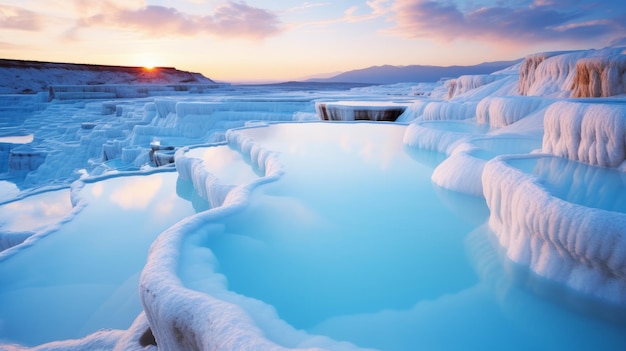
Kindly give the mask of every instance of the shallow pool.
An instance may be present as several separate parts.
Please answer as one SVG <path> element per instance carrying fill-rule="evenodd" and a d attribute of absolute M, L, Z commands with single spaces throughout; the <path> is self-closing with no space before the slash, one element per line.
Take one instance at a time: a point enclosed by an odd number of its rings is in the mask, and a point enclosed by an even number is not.
<path fill-rule="evenodd" d="M 36 243 L 3 260 L 0 265 L 0 342 L 14 342 L 30 346 L 52 341 L 83 337 L 102 328 L 127 329 L 142 310 L 137 291 L 139 274 L 145 263 L 149 247 L 160 233 L 181 219 L 195 213 L 191 203 L 177 195 L 178 175 L 171 172 L 140 176 L 118 177 L 84 185 L 79 195 L 88 204 L 75 217 Z M 69 197 L 63 192 L 50 192 L 35 196 L 35 200 L 28 198 L 4 206 L 32 206 L 38 204 L 33 210 L 44 211 L 59 201 L 54 196 Z M 20 223 L 7 223 L 9 229 Z M 53 207 L 52 216 L 60 211 Z M 49 222 L 50 217 L 41 217 Z"/>
<path fill-rule="evenodd" d="M 228 289 L 264 302 L 289 324 L 312 335 L 323 335 L 361 347 L 385 350 L 446 349 L 500 349 L 575 348 L 602 345 L 607 349 L 620 349 L 626 346 L 622 335 L 626 330 L 622 322 L 610 322 L 562 303 L 561 297 L 577 301 L 576 306 L 587 306 L 584 298 L 573 296 L 564 290 L 545 288 L 549 284 L 506 262 L 489 230 L 482 226 L 488 215 L 482 199 L 435 189 L 430 180 L 433 167 L 415 160 L 434 158 L 416 155 L 402 144 L 404 126 L 390 124 L 307 123 L 303 124 L 281 124 L 238 131 L 279 154 L 285 173 L 278 181 L 261 186 L 251 195 L 250 204 L 244 210 L 207 225 L 207 229 L 187 237 L 186 249 L 195 246 L 209 248 L 217 260 L 218 272 L 226 276 Z M 183 259 L 179 274 L 186 285 L 202 290 L 202 271 L 213 271 L 215 265 Z M 284 346 L 295 347 L 284 331 L 261 316 L 269 310 L 250 310 L 249 312 L 267 337 Z M 207 292 L 214 293 L 214 284 L 205 283 Z"/>
<path fill-rule="evenodd" d="M 227 220 L 229 234 L 211 238 L 207 244 L 215 253 L 232 289 L 267 302 L 278 309 L 279 315 L 298 328 L 311 328 L 332 317 L 361 312 L 377 311 L 383 308 L 407 308 L 420 298 L 432 298 L 441 294 L 460 290 L 476 281 L 476 276 L 468 266 L 462 243 L 463 237 L 472 227 L 455 217 L 439 200 L 428 179 L 431 169 L 412 161 L 401 143 L 404 127 L 389 124 L 376 127 L 368 124 L 344 125 L 322 124 L 282 125 L 240 131 L 266 147 L 280 152 L 286 173 L 280 181 L 266 186 L 253 197 L 251 206 L 243 213 Z M 440 284 L 423 284 L 435 278 Z M 258 244 L 249 246 L 250 241 Z"/>
<path fill-rule="evenodd" d="M 538 182 L 546 188 L 553 195 L 563 200 L 580 205 L 610 211 L 626 213 L 626 174 L 616 169 L 596 166 L 556 156 L 541 155 L 536 157 L 511 159 L 506 161 L 510 165 L 538 177 Z"/>
<path fill-rule="evenodd" d="M 490 160 L 500 155 L 513 154 L 526 154 L 536 150 L 541 149 L 542 140 L 539 138 L 530 138 L 520 137 L 504 136 L 506 137 L 488 138 L 472 140 L 471 144 L 477 148 L 468 153 L 471 155 L 486 161 Z"/>

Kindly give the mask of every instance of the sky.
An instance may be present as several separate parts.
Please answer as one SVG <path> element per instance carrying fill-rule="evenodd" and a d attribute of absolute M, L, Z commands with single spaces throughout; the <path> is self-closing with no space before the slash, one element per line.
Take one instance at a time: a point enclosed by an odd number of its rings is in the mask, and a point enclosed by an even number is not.
<path fill-rule="evenodd" d="M 480 0 L 464 1 L 396 0 L 340 1 L 260 0 L 235 1 L 219 0 L 0 0 L 0 58 L 44 61 L 136 66 L 166 66 L 201 73 L 214 80 L 230 82 L 259 82 L 297 80 L 320 75 L 328 76 L 345 71 L 379 65 L 471 65 L 484 62 L 517 59 L 536 52 L 599 48 L 626 44 L 626 5 L 623 0 Z"/>

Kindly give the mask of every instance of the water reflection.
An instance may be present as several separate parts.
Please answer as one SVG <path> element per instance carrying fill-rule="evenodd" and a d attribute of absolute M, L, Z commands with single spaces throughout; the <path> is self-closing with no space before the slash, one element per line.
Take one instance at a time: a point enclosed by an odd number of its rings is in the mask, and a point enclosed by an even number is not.
<path fill-rule="evenodd" d="M 471 230 L 470 225 L 456 217 L 437 197 L 429 180 L 431 169 L 411 160 L 402 142 L 405 126 L 386 124 L 316 124 L 282 124 L 240 131 L 269 149 L 278 152 L 286 173 L 279 181 L 265 185 L 256 191 L 248 208 L 223 220 L 224 233 L 209 235 L 204 242 L 215 254 L 231 290 L 265 301 L 275 307 L 281 317 L 298 328 L 312 328 L 322 322 L 339 315 L 378 311 L 385 308 L 408 308 L 421 299 L 432 299 L 447 293 L 460 291 L 475 283 L 476 278 L 466 260 L 461 238 Z"/>
<path fill-rule="evenodd" d="M 34 231 L 40 228 L 53 224 L 58 223 L 62 218 L 70 213 L 73 207 L 70 198 L 70 192 L 68 188 L 63 190 L 51 191 L 38 194 L 19 200 L 0 205 L 0 231 L 5 232 L 19 232 Z"/>
<path fill-rule="evenodd" d="M 560 299 L 572 299 L 565 289 L 557 289 L 504 260 L 485 227 L 471 231 L 485 222 L 487 213 L 483 199 L 432 187 L 430 175 L 439 158 L 436 153 L 407 152 L 395 130 L 378 125 L 375 132 L 358 125 L 334 125 L 328 129 L 315 125 L 282 125 L 243 131 L 267 148 L 280 152 L 286 173 L 279 181 L 265 185 L 253 193 L 250 205 L 242 211 L 207 225 L 206 230 L 187 237 L 185 248 L 191 255 L 205 249 L 203 262 L 192 260 L 185 250 L 180 269 L 182 279 L 195 288 L 222 296 L 234 296 L 219 291 L 226 276 L 229 290 L 264 301 L 274 308 L 262 307 L 257 303 L 245 306 L 267 336 L 286 345 L 290 343 L 279 323 L 268 322 L 271 309 L 297 329 L 384 350 L 447 349 L 503 349 L 507 350 L 601 348 L 619 350 L 626 348 L 623 325 L 595 318 L 593 314 L 578 313 L 571 305 L 554 302 Z M 597 305 L 587 300 L 577 300 L 576 306 L 594 310 Z M 371 137 L 385 145 L 386 151 L 377 151 Z"/>
<path fill-rule="evenodd" d="M 527 154 L 534 150 L 541 149 L 542 143 L 541 138 L 530 138 L 510 137 L 506 137 L 488 138 L 473 140 L 470 143 L 478 148 L 470 152 L 470 155 L 485 160 L 489 160 L 494 158 L 499 155 L 512 154 Z"/>
<path fill-rule="evenodd" d="M 489 125 L 485 124 L 479 124 L 474 122 L 451 120 L 437 120 L 435 121 L 421 121 L 419 122 L 423 127 L 430 128 L 447 132 L 472 133 L 483 134 L 488 132 L 492 129 Z"/>
<path fill-rule="evenodd" d="M 499 312 L 513 330 L 516 335 L 510 335 L 511 339 L 499 337 L 502 325 L 493 325 L 491 341 L 508 344 L 507 349 L 527 350 L 532 349 L 583 349 L 594 348 L 600 345 L 607 350 L 620 350 L 626 348 L 626 340 L 621 337 L 626 329 L 626 315 L 624 309 L 583 296 L 564 286 L 541 277 L 508 259 L 505 251 L 499 244 L 496 235 L 485 225 L 478 228 L 467 236 L 466 243 L 470 259 L 480 277 L 481 284 L 489 290 L 497 302 Z"/>
<path fill-rule="evenodd" d="M 626 174 L 616 169 L 599 167 L 555 156 L 538 156 L 530 158 L 511 159 L 506 162 L 512 166 L 538 177 L 538 181 L 553 195 L 566 201 L 585 206 L 611 211 L 626 213 Z"/>
<path fill-rule="evenodd" d="M 118 186 L 109 194 L 109 200 L 123 209 L 128 210 L 145 210 L 153 201 L 158 191 L 162 189 L 163 182 L 160 177 L 143 177 L 141 178 L 129 179 L 124 181 L 123 185 Z"/>
<path fill-rule="evenodd" d="M 176 194 L 177 173 L 159 173 L 146 176 L 119 177 L 85 185 L 79 195 L 88 205 L 57 231 L 3 261 L 0 266 L 0 342 L 16 342 L 29 346 L 51 341 L 79 338 L 103 328 L 127 329 L 142 309 L 137 292 L 139 274 L 145 263 L 149 246 L 160 233 L 181 219 L 195 213 L 190 203 Z"/>
<path fill-rule="evenodd" d="M 333 157 L 323 159 L 324 155 L 334 155 L 359 160 L 367 165 L 382 169 L 389 169 L 392 163 L 397 161 L 398 152 L 402 152 L 403 146 L 398 149 L 398 140 L 402 140 L 405 126 L 387 123 L 380 123 L 374 127 L 369 123 L 282 123 L 264 127 L 242 130 L 241 133 L 253 139 L 269 150 L 277 150 L 291 157 L 305 159 L 309 164 L 314 163 L 321 166 L 325 164 L 337 171 L 344 169 L 342 162 Z M 337 154 L 337 147 L 343 153 Z"/>

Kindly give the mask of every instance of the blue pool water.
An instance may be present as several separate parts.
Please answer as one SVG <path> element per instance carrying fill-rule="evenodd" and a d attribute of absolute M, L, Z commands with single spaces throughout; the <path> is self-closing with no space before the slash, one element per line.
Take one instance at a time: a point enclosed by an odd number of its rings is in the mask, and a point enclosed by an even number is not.
<path fill-rule="evenodd" d="M 550 284 L 505 261 L 489 229 L 483 226 L 488 214 L 482 199 L 436 190 L 430 180 L 434 156 L 420 155 L 402 145 L 403 126 L 387 124 L 281 124 L 238 131 L 279 154 L 285 173 L 281 180 L 257 188 L 245 210 L 207 225 L 207 229 L 188 237 L 187 249 L 194 245 L 210 249 L 217 259 L 217 270 L 227 278 L 228 290 L 263 301 L 275 309 L 279 317 L 297 329 L 352 343 L 360 347 L 388 350 L 441 349 L 535 349 L 604 347 L 618 350 L 626 347 L 623 335 L 626 327 L 573 309 L 560 301 L 566 298 L 578 301 L 577 306 L 585 305 L 585 300 L 560 289 L 536 289 Z M 185 260 L 179 271 L 184 280 L 191 276 L 200 281 L 202 263 Z M 255 318 L 266 335 L 284 346 L 293 347 L 273 325 L 264 325 L 263 318 Z M 215 269 L 212 263 L 206 270 Z"/>
<path fill-rule="evenodd" d="M 485 223 L 488 213 L 483 199 L 435 188 L 430 180 L 433 169 L 442 158 L 440 154 L 407 148 L 402 144 L 404 125 L 361 123 L 293 123 L 237 131 L 278 153 L 285 172 L 279 180 L 256 187 L 246 208 L 210 222 L 198 232 L 185 233 L 179 270 L 183 284 L 224 297 L 229 294 L 218 291 L 225 279 L 228 290 L 264 302 L 267 307 L 248 311 L 268 339 L 287 347 L 299 346 L 284 328 L 264 317 L 273 310 L 288 324 L 309 334 L 329 337 L 361 347 L 385 350 L 435 350 L 484 349 L 488 350 L 579 349 L 626 350 L 626 318 L 623 311 L 580 296 L 560 286 L 546 282 L 506 260 Z M 16 342 L 29 346 L 51 341 L 81 337 L 103 328 L 127 329 L 141 310 L 136 285 L 150 245 L 159 234 L 183 218 L 210 209 L 191 184 L 173 172 L 112 178 L 86 184 L 79 194 L 88 205 L 76 214 L 68 207 L 66 190 L 47 193 L 2 205 L 8 208 L 59 201 L 61 209 L 33 208 L 31 213 L 48 213 L 43 222 L 10 230 L 27 230 L 47 225 L 71 212 L 75 217 L 41 240 L 0 263 L 0 342 Z M 623 180 L 619 173 L 547 159 L 520 165 L 544 177 L 547 186 L 555 186 L 554 192 L 575 198 L 572 185 L 591 188 L 590 193 L 623 191 Z M 227 184 L 241 185 L 259 178 L 259 174 L 238 151 L 222 145 L 191 149 L 186 155 L 204 160 L 204 166 Z M 209 251 L 217 260 L 196 260 L 193 251 Z M 25 223 L 4 217 L 5 229 Z M 214 283 L 216 269 L 223 280 Z M 621 204 L 607 204 L 615 211 Z M 560 172 L 572 178 L 557 178 Z"/>
<path fill-rule="evenodd" d="M 70 221 L 38 242 L 8 258 L 0 263 L 0 342 L 15 342 L 29 346 L 51 341 L 83 337 L 102 328 L 126 329 L 142 310 L 137 290 L 139 275 L 145 263 L 149 247 L 160 233 L 181 219 L 196 212 L 188 201 L 176 194 L 178 174 L 171 172 L 142 176 L 119 177 L 85 185 L 79 194 L 88 205 Z M 41 194 L 49 201 L 53 195 L 67 196 L 67 192 Z M 14 207 L 21 203 L 26 207 L 32 203 L 28 198 L 23 201 L 11 203 Z"/>
<path fill-rule="evenodd" d="M 536 157 L 528 158 L 511 159 L 506 161 L 511 165 L 537 177 L 539 182 L 553 195 L 563 200 L 580 205 L 610 211 L 626 213 L 626 177 L 625 173 L 613 168 L 605 168 L 567 159 L 561 157 L 541 155 Z"/>
<path fill-rule="evenodd" d="M 476 149 L 471 151 L 470 155 L 487 161 L 500 155 L 509 154 L 526 154 L 536 150 L 541 149 L 542 143 L 541 138 L 528 138 L 504 136 L 506 137 L 492 138 L 494 137 L 475 140 L 472 140 L 472 144 L 476 146 Z"/>
<path fill-rule="evenodd" d="M 401 143 L 404 128 L 396 125 L 355 125 L 351 126 L 318 124 L 286 125 L 240 131 L 266 147 L 280 152 L 286 173 L 280 181 L 263 187 L 253 198 L 250 208 L 237 216 L 227 219 L 229 234 L 211 238 L 206 244 L 214 251 L 232 290 L 266 301 L 278 309 L 279 315 L 298 328 L 312 327 L 333 316 L 374 311 L 384 308 L 407 308 L 420 298 L 432 298 L 448 292 L 458 291 L 476 282 L 476 276 L 468 266 L 462 243 L 462 237 L 471 230 L 471 226 L 458 219 L 439 201 L 428 179 L 431 169 L 412 161 Z M 249 246 L 241 240 L 256 242 L 260 245 Z M 434 279 L 439 284 L 423 284 Z"/>
<path fill-rule="evenodd" d="M 62 218 L 69 215 L 73 208 L 71 202 L 69 189 L 58 190 L 45 192 L 33 195 L 21 200 L 10 202 L 0 205 L 0 226 L 2 232 L 33 232 L 58 223 Z"/>

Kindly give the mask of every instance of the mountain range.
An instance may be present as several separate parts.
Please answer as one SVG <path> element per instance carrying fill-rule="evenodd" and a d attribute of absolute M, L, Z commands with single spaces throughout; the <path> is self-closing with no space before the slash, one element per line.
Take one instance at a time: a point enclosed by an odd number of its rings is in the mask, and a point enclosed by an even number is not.
<path fill-rule="evenodd" d="M 463 75 L 470 75 L 489 74 L 509 67 L 522 61 L 522 59 L 517 59 L 519 60 L 487 62 L 476 65 L 466 66 L 436 66 L 422 65 L 394 66 L 390 65 L 376 66 L 344 72 L 328 78 L 318 78 L 308 79 L 307 81 L 314 82 L 337 83 L 337 82 L 350 83 L 391 84 L 405 82 L 435 82 L 443 78 L 456 77 Z"/>

